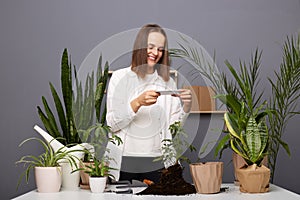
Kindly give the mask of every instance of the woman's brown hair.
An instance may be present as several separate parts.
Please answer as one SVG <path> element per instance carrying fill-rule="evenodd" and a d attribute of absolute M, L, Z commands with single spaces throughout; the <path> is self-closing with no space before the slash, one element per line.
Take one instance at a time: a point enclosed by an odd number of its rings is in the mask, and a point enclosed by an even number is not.
<path fill-rule="evenodd" d="M 159 25 L 155 24 L 146 24 L 148 25 L 143 26 L 138 33 L 134 43 L 133 51 L 132 56 L 132 61 L 131 70 L 135 72 L 139 77 L 144 78 L 146 74 L 147 70 L 147 55 L 148 37 L 150 33 L 154 32 L 158 32 L 162 34 L 165 38 L 165 43 L 162 57 L 161 58 L 155 67 L 158 73 L 163 79 L 164 81 L 168 81 L 170 76 L 169 74 L 170 64 L 168 52 L 167 41 L 167 37 L 165 32 Z"/>

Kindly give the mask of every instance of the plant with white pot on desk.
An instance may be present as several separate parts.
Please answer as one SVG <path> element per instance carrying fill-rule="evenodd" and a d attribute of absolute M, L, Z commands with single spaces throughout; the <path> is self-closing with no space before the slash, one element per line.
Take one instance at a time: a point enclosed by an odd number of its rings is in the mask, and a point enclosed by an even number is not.
<path fill-rule="evenodd" d="M 101 160 L 100 160 L 95 157 L 93 157 L 93 161 L 91 164 L 83 166 L 85 167 L 76 170 L 82 170 L 87 174 L 89 175 L 89 184 L 90 188 L 93 193 L 103 193 L 105 189 L 107 181 L 107 177 L 115 178 L 114 177 L 111 173 L 110 175 L 110 170 L 114 170 L 114 168 L 109 167 L 110 158 L 106 156 L 103 156 Z"/>
<path fill-rule="evenodd" d="M 44 152 L 38 156 L 30 155 L 23 156 L 20 160 L 15 163 L 18 164 L 24 164 L 24 167 L 26 167 L 25 171 L 21 175 L 17 187 L 18 188 L 22 180 L 25 176 L 27 184 L 29 179 L 30 171 L 34 169 L 37 189 L 38 192 L 48 193 L 51 192 L 57 192 L 60 190 L 61 186 L 62 169 L 61 164 L 62 162 L 67 163 L 72 167 L 77 168 L 77 164 L 78 158 L 74 154 L 77 150 L 67 150 L 64 146 L 60 148 L 55 150 L 51 147 L 51 143 L 57 141 L 54 139 L 49 142 L 46 142 L 41 139 L 32 137 L 34 138 L 29 138 L 23 141 L 19 146 L 20 148 L 25 143 L 35 140 L 39 142 L 44 148 Z"/>

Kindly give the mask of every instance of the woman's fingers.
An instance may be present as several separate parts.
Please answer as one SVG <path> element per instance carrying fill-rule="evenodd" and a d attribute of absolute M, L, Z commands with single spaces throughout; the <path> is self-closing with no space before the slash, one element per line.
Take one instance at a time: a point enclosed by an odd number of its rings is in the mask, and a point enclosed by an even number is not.
<path fill-rule="evenodd" d="M 160 94 L 154 91 L 155 90 L 149 90 L 151 91 L 147 91 L 143 93 L 138 97 L 139 101 L 142 106 L 146 106 L 151 105 L 157 102 L 157 99 Z"/>
<path fill-rule="evenodd" d="M 180 93 L 173 96 L 176 96 L 180 98 L 183 103 L 183 108 L 185 112 L 189 112 L 191 108 L 192 100 L 192 94 L 190 90 L 188 89 L 180 89 Z"/>

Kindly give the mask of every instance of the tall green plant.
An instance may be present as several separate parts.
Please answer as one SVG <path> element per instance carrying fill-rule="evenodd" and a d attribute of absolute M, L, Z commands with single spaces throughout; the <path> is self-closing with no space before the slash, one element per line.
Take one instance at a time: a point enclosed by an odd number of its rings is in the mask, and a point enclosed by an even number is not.
<path fill-rule="evenodd" d="M 109 74 L 108 73 L 109 69 L 109 65 L 108 62 L 106 62 L 104 67 L 104 71 L 102 71 L 102 56 L 100 56 L 98 64 L 97 77 L 97 83 L 95 95 L 95 102 L 96 116 L 97 122 L 102 123 L 100 124 L 105 124 L 106 116 L 106 103 L 104 103 L 104 109 L 102 110 L 104 94 L 105 94 L 106 88 L 108 82 L 108 78 Z"/>
<path fill-rule="evenodd" d="M 290 150 L 288 144 L 281 140 L 284 134 L 289 120 L 297 114 L 300 114 L 300 111 L 297 112 L 297 106 L 300 94 L 300 35 L 299 33 L 297 39 L 287 37 L 286 41 L 283 47 L 283 60 L 280 66 L 280 71 L 275 73 L 276 80 L 268 79 L 272 86 L 272 95 L 270 99 L 270 108 L 276 111 L 277 114 L 269 118 L 270 128 L 270 143 L 268 160 L 271 171 L 271 183 L 274 180 L 275 168 L 277 160 L 277 156 L 281 145 L 290 157 Z"/>
<path fill-rule="evenodd" d="M 220 99 L 227 107 L 229 113 L 236 113 L 239 122 L 243 122 L 243 126 L 241 130 L 246 128 L 248 119 L 252 113 L 260 106 L 262 97 L 262 92 L 257 93 L 257 87 L 260 81 L 259 76 L 259 72 L 261 55 L 261 51 L 256 48 L 254 55 L 251 56 L 251 61 L 248 65 L 244 62 L 240 62 L 240 67 L 239 65 L 240 72 L 237 72 L 233 66 L 226 59 L 225 63 L 229 70 L 233 78 L 231 85 L 233 85 L 235 92 L 230 92 L 226 94 L 220 94 L 216 95 L 216 98 Z M 229 142 L 230 142 L 230 137 L 229 132 L 225 130 L 226 135 L 220 140 L 215 150 L 215 156 L 219 155 L 222 156 L 222 152 L 227 148 L 231 146 Z M 247 113 L 244 115 L 240 115 L 242 111 Z M 242 107 L 239 102 L 244 102 Z M 227 81 L 227 77 L 223 80 Z"/>
<path fill-rule="evenodd" d="M 248 164 L 253 164 L 255 163 L 259 165 L 261 161 L 267 152 L 267 146 L 268 130 L 265 121 L 266 114 L 271 116 L 272 112 L 266 108 L 267 102 L 265 101 L 261 104 L 262 93 L 256 94 L 256 88 L 259 81 L 258 77 L 261 53 L 257 49 L 250 63 L 249 67 L 245 64 L 240 63 L 240 72 L 238 73 L 228 61 L 225 62 L 236 83 L 237 94 L 222 94 L 216 95 L 216 98 L 220 99 L 227 107 L 229 111 L 224 116 L 229 133 L 224 136 L 219 142 L 215 151 L 216 156 L 219 152 L 222 156 L 222 152 L 225 148 L 230 147 L 237 153 L 245 159 Z"/>
<path fill-rule="evenodd" d="M 62 137 L 66 140 L 59 140 L 64 144 L 77 144 L 82 142 L 78 134 L 74 119 L 72 104 L 73 104 L 72 76 L 72 66 L 71 61 L 69 62 L 68 54 L 67 49 L 64 49 L 61 62 L 61 89 L 63 100 L 62 101 L 56 90 L 50 81 L 50 87 L 56 110 L 58 116 L 61 132 L 57 124 L 56 119 L 45 97 L 43 95 L 42 100 L 45 112 L 43 112 L 39 105 L 37 108 L 39 116 L 49 134 L 56 138 Z"/>
<path fill-rule="evenodd" d="M 75 67 L 74 68 L 74 74 L 76 86 L 76 95 L 73 95 L 73 106 L 74 118 L 76 126 L 78 130 L 86 129 L 90 126 L 91 126 L 94 121 L 94 72 L 91 72 L 93 73 L 87 75 L 85 82 L 84 91 L 83 88 L 82 84 L 83 83 L 78 80 L 77 71 Z"/>
<path fill-rule="evenodd" d="M 84 91 L 81 83 L 78 79 L 76 68 L 74 68 L 75 81 L 76 85 L 76 95 L 73 96 L 73 104 L 74 118 L 76 122 L 76 126 L 78 130 L 86 130 L 93 125 L 97 123 L 105 124 L 106 114 L 106 105 L 103 99 L 105 95 L 105 92 L 108 80 L 108 76 L 109 66 L 108 62 L 106 62 L 104 67 L 104 71 L 102 71 L 102 55 L 100 55 L 98 62 L 96 76 L 96 85 L 95 80 L 94 71 L 90 74 L 87 75 L 85 82 L 85 86 Z M 85 137 L 83 141 L 87 141 Z M 101 107 L 105 104 L 104 108 Z"/>
<path fill-rule="evenodd" d="M 214 63 L 206 59 L 202 50 L 195 47 L 190 43 L 182 36 L 183 43 L 179 43 L 180 49 L 171 49 L 171 56 L 176 57 L 182 58 L 190 62 L 195 69 L 195 73 L 204 77 L 209 80 L 213 87 L 212 88 L 217 95 L 224 94 L 231 94 L 228 96 L 217 96 L 221 101 L 226 104 L 226 98 L 235 98 L 238 100 L 242 100 L 246 102 L 245 106 L 246 106 L 248 110 L 254 110 L 261 101 L 262 96 L 262 92 L 257 93 L 257 87 L 260 81 L 259 76 L 259 71 L 261 60 L 261 56 L 262 52 L 257 48 L 251 56 L 251 60 L 248 65 L 244 62 L 240 61 L 239 66 L 240 72 L 237 72 L 231 64 L 226 59 L 225 63 L 230 72 L 233 77 L 233 80 L 229 79 L 227 75 L 223 72 L 219 72 L 216 67 Z M 215 151 L 215 157 L 219 154 L 221 158 L 224 149 L 231 147 L 229 142 L 230 136 L 228 130 L 222 130 L 225 134 L 218 144 Z M 229 112 L 234 112 L 233 109 L 237 107 L 233 105 L 228 105 L 227 108 Z"/>
<path fill-rule="evenodd" d="M 76 101 L 81 109 L 81 110 L 85 110 L 87 105 L 88 112 L 88 116 L 93 116 L 92 120 L 87 123 L 85 127 L 80 129 L 81 137 L 84 142 L 88 142 L 95 147 L 95 157 L 91 159 L 91 155 L 87 155 L 89 156 L 84 159 L 88 161 L 92 159 L 102 160 L 103 155 L 107 150 L 106 148 L 107 142 L 112 142 L 118 144 L 122 143 L 121 139 L 117 135 L 113 134 L 109 136 L 110 131 L 110 127 L 106 125 L 106 106 L 105 95 L 108 81 L 109 73 L 109 63 L 105 61 L 104 71 L 102 67 L 102 56 L 100 55 L 98 62 L 96 75 L 96 81 L 97 79 L 96 85 L 94 89 L 94 79 L 88 76 L 89 82 L 89 88 L 93 87 L 93 89 L 85 89 L 85 95 L 84 101 Z M 88 92 L 89 91 L 89 95 L 86 95 Z M 93 77 L 93 72 L 91 76 Z"/>

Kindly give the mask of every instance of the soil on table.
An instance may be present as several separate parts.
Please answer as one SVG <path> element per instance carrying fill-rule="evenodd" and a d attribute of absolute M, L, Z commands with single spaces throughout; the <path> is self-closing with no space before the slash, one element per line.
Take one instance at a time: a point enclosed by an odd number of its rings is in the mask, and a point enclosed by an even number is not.
<path fill-rule="evenodd" d="M 138 194 L 145 195 L 184 195 L 196 193 L 196 190 L 194 186 L 188 183 L 183 179 L 182 174 L 183 170 L 181 166 L 177 164 L 165 169 L 163 169 L 161 174 L 160 181 L 151 185 L 146 189 Z"/>

